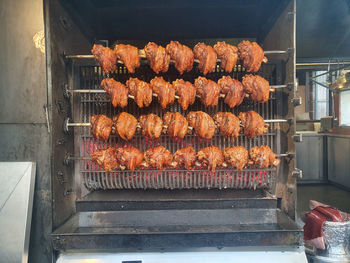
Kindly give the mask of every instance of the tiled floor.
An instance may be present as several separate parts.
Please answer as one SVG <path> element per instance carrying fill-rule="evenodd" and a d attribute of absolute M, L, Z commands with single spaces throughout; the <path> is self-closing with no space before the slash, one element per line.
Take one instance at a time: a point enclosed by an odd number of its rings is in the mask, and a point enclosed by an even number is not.
<path fill-rule="evenodd" d="M 309 200 L 315 200 L 332 206 L 337 208 L 342 211 L 350 213 L 350 192 L 339 188 L 335 186 L 326 184 L 320 185 L 298 185 L 297 204 L 297 214 L 299 215 L 304 212 L 309 211 Z"/>

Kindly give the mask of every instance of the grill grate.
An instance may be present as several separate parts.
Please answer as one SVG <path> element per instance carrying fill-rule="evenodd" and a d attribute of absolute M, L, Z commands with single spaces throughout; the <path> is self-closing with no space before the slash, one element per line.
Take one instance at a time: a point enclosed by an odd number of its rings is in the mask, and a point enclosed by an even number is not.
<path fill-rule="evenodd" d="M 201 169 L 196 169 L 191 171 L 175 169 L 161 171 L 153 170 L 122 171 L 110 173 L 106 173 L 91 161 L 80 160 L 80 169 L 85 186 L 89 189 L 158 189 L 165 188 L 169 189 L 208 188 L 273 188 L 277 172 L 277 168 L 265 169 L 246 169 L 240 172 L 230 168 L 219 169 L 214 173 Z M 190 145 L 197 151 L 205 146 L 216 145 L 222 149 L 233 146 L 241 145 L 249 149 L 255 146 L 268 145 L 275 151 L 276 132 L 274 123 L 270 123 L 269 132 L 262 136 L 249 139 L 241 134 L 236 140 L 216 134 L 211 140 L 205 140 L 193 135 L 187 135 L 182 140 L 162 135 L 159 139 L 151 140 L 139 134 L 135 135 L 131 141 L 127 142 L 115 136 L 111 136 L 107 142 L 102 142 L 93 138 L 89 127 L 80 127 L 75 129 L 76 138 L 80 143 L 80 156 L 87 157 L 96 149 L 103 149 L 109 146 L 116 147 L 122 147 L 126 145 L 133 145 L 142 151 L 160 144 L 168 148 L 173 153 L 178 149 Z M 107 94 L 85 93 L 79 95 L 78 107 L 80 119 L 74 121 L 83 122 L 89 122 L 90 116 L 94 114 L 104 114 L 111 117 L 123 111 L 129 112 L 138 118 L 142 114 L 154 113 L 162 117 L 167 111 L 176 112 L 186 115 L 190 111 L 202 110 L 212 116 L 219 111 L 230 111 L 237 115 L 243 111 L 253 110 L 259 113 L 265 119 L 274 119 L 276 110 L 275 93 L 271 93 L 271 97 L 267 103 L 257 103 L 247 98 L 240 106 L 230 109 L 221 98 L 217 106 L 209 108 L 204 107 L 198 99 L 186 112 L 176 103 L 163 111 L 154 97 L 150 107 L 139 109 L 133 100 L 129 100 L 127 108 L 121 109 L 112 107 Z M 79 67 L 78 88 L 83 89 L 101 89 L 100 82 L 107 77 L 102 71 L 100 67 L 95 65 L 84 65 Z M 119 66 L 116 73 L 109 76 L 123 83 L 131 76 L 149 82 L 155 75 L 148 65 L 142 65 L 133 75 L 129 74 L 124 66 Z M 166 81 L 172 81 L 178 78 L 182 78 L 193 83 L 195 78 L 200 75 L 196 67 L 190 72 L 180 76 L 171 64 L 169 71 L 162 75 Z M 276 64 L 264 64 L 258 73 L 269 81 L 271 85 L 276 84 Z M 230 75 L 235 78 L 240 80 L 244 74 L 244 68 L 238 64 Z M 215 81 L 227 74 L 217 67 L 216 71 L 205 76 Z"/>

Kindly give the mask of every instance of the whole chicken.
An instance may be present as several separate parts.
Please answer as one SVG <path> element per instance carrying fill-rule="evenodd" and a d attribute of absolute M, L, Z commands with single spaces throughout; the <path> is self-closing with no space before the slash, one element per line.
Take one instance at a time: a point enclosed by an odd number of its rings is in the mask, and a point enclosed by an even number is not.
<path fill-rule="evenodd" d="M 215 173 L 216 166 L 221 166 L 224 162 L 224 157 L 222 152 L 218 147 L 214 146 L 208 146 L 210 147 L 202 148 L 197 154 L 197 158 L 200 163 L 208 167 L 208 169 Z"/>
<path fill-rule="evenodd" d="M 225 160 L 239 171 L 241 171 L 248 163 L 249 155 L 247 150 L 242 146 L 238 146 L 234 147 L 230 147 L 225 149 L 224 152 L 224 156 Z"/>
<path fill-rule="evenodd" d="M 116 123 L 116 129 L 120 137 L 125 140 L 130 140 L 134 135 L 136 131 L 137 125 L 138 123 L 136 118 L 132 115 L 126 112 L 123 112 L 118 115 L 118 116 L 113 118 L 113 119 Z"/>
<path fill-rule="evenodd" d="M 258 166 L 263 169 L 268 167 L 273 166 L 277 167 L 280 163 L 280 159 L 278 159 L 271 149 L 270 147 L 265 145 L 266 146 L 256 146 L 250 149 L 249 153 L 251 161 Z"/>
<path fill-rule="evenodd" d="M 138 149 L 134 147 L 124 147 L 122 148 L 117 148 L 116 151 L 116 157 L 122 169 L 125 167 L 130 170 L 133 171 L 140 165 L 143 160 L 143 153 Z"/>
<path fill-rule="evenodd" d="M 196 159 L 196 152 L 193 148 L 192 146 L 187 146 L 189 147 L 182 148 L 178 150 L 175 152 L 172 164 L 172 166 L 176 167 L 177 166 L 183 166 L 186 168 L 184 169 L 190 170 L 192 169 L 195 163 Z"/>
<path fill-rule="evenodd" d="M 215 114 L 214 119 L 216 121 L 221 134 L 224 136 L 236 138 L 239 136 L 240 128 L 240 122 L 239 120 L 233 113 L 229 112 L 217 112 L 219 113 Z"/>
<path fill-rule="evenodd" d="M 198 77 L 195 81 L 195 85 L 197 94 L 200 98 L 202 103 L 207 107 L 212 106 L 216 106 L 218 103 L 218 101 L 220 94 L 221 87 L 215 82 L 211 80 L 207 79 L 203 77 Z"/>
<path fill-rule="evenodd" d="M 195 102 L 196 96 L 196 89 L 194 85 L 191 82 L 185 81 L 182 79 L 176 79 L 178 80 L 172 82 L 173 87 L 174 87 L 179 98 L 177 101 L 179 103 L 183 110 L 187 110 L 189 106 L 190 105 L 191 105 Z"/>
<path fill-rule="evenodd" d="M 140 61 L 139 57 L 138 48 L 130 45 L 120 44 L 119 44 L 115 46 L 114 50 L 116 54 L 118 59 L 122 61 L 130 73 L 134 73 L 136 68 L 140 67 Z"/>
<path fill-rule="evenodd" d="M 101 166 L 103 170 L 107 172 L 111 172 L 112 170 L 116 170 L 120 168 L 119 164 L 116 158 L 116 152 L 114 148 L 110 147 L 106 149 L 98 150 L 94 151 L 91 155 L 92 161 L 96 162 L 99 166 Z"/>
<path fill-rule="evenodd" d="M 112 78 L 107 78 L 102 80 L 101 85 L 102 86 L 103 86 L 106 93 L 110 95 L 111 102 L 114 108 L 115 107 L 119 106 L 122 108 L 126 107 L 128 102 L 128 91 L 127 87 L 123 84 L 117 81 L 116 81 Z"/>
<path fill-rule="evenodd" d="M 192 70 L 194 58 L 194 55 L 191 49 L 188 47 L 179 43 L 178 41 L 171 41 L 166 47 L 166 51 L 170 56 L 173 61 L 174 59 L 175 65 L 175 67 L 179 72 L 181 74 L 185 73 L 183 72 L 188 72 Z"/>
<path fill-rule="evenodd" d="M 167 72 L 169 67 L 170 57 L 167 53 L 165 48 L 161 46 L 159 46 L 153 42 L 149 42 L 144 48 L 147 59 L 150 61 L 150 66 L 155 73 L 159 75 L 159 72 Z"/>
<path fill-rule="evenodd" d="M 146 136 L 152 139 L 157 138 L 159 138 L 162 132 L 163 127 L 163 123 L 162 119 L 158 116 L 154 114 L 150 113 L 152 114 L 145 115 L 141 115 L 139 119 L 139 122 L 141 127 L 142 135 Z"/>
<path fill-rule="evenodd" d="M 156 168 L 160 170 L 164 167 L 168 166 L 171 164 L 172 160 L 172 154 L 163 146 L 156 146 L 158 147 L 151 148 L 147 150 L 144 154 L 144 158 L 146 162 L 146 164 L 152 167 Z"/>
<path fill-rule="evenodd" d="M 92 49 L 91 51 L 94 57 L 98 62 L 102 68 L 103 72 L 106 74 L 113 72 L 115 72 L 117 68 L 117 56 L 115 52 L 111 49 L 98 44 L 94 44 Z"/>
<path fill-rule="evenodd" d="M 240 57 L 247 72 L 257 72 L 260 68 L 262 62 L 266 63 L 268 59 L 264 56 L 264 52 L 262 48 L 255 42 L 251 42 L 247 40 L 244 40 L 238 44 L 238 49 L 240 53 Z"/>
<path fill-rule="evenodd" d="M 177 112 L 176 113 L 168 112 L 163 116 L 164 123 L 167 127 L 167 132 L 168 136 L 173 137 L 177 137 L 182 139 L 187 134 L 188 128 L 188 124 L 187 120 L 184 116 Z"/>
<path fill-rule="evenodd" d="M 151 87 L 153 91 L 158 97 L 158 101 L 163 109 L 164 109 L 169 105 L 173 104 L 175 99 L 175 90 L 173 86 L 168 82 L 163 79 L 163 77 L 154 77 L 150 82 Z"/>
<path fill-rule="evenodd" d="M 233 69 L 237 62 L 238 58 L 238 50 L 235 46 L 228 44 L 224 41 L 220 42 L 218 42 L 214 45 L 214 49 L 217 54 L 218 57 L 221 61 L 220 67 L 227 72 L 231 73 Z"/>
<path fill-rule="evenodd" d="M 140 80 L 136 78 L 130 78 L 130 79 L 126 81 L 126 86 L 128 87 L 130 95 L 134 96 L 134 99 L 139 108 L 147 107 L 151 104 L 152 100 L 152 89 L 148 83 Z"/>
<path fill-rule="evenodd" d="M 217 55 L 214 49 L 210 46 L 203 43 L 198 43 L 194 48 L 194 58 L 199 60 L 199 62 L 198 69 L 205 75 L 208 73 L 214 72 L 216 65 L 217 59 Z"/>
<path fill-rule="evenodd" d="M 104 115 L 92 115 L 90 118 L 91 128 L 92 134 L 95 139 L 108 140 L 109 137 L 112 130 L 113 124 L 114 124 L 112 120 Z"/>
<path fill-rule="evenodd" d="M 203 138 L 210 139 L 213 137 L 216 129 L 214 120 L 206 113 L 201 111 L 197 111 L 193 112 L 189 112 L 187 116 L 187 119 L 189 124 L 194 130 L 196 135 Z"/>
<path fill-rule="evenodd" d="M 228 76 L 224 76 L 218 80 L 218 84 L 221 88 L 221 93 L 225 94 L 225 97 L 224 102 L 229 105 L 230 109 L 231 108 L 238 106 L 242 103 L 245 96 L 245 93 L 244 88 L 241 82 Z"/>
<path fill-rule="evenodd" d="M 262 77 L 261 76 L 248 74 L 248 75 L 243 76 L 242 81 L 243 86 L 245 87 L 246 91 L 250 96 L 252 100 L 259 102 L 267 102 L 269 98 L 269 93 L 270 91 L 269 82 Z"/>

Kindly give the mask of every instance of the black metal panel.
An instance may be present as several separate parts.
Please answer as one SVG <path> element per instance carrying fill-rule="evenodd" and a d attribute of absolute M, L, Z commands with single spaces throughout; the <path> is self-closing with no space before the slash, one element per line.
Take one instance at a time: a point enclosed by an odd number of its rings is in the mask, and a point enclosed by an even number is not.
<path fill-rule="evenodd" d="M 302 246 L 302 232 L 291 220 L 278 210 L 270 209 L 223 209 L 221 210 L 172 210 L 116 212 L 82 213 L 77 214 L 52 234 L 53 245 L 56 250 L 85 249 L 164 249 L 168 248 L 175 249 L 184 249 L 190 247 L 221 247 L 244 246 Z"/>
<path fill-rule="evenodd" d="M 91 193 L 77 201 L 77 211 L 102 211 L 135 210 L 150 210 L 155 209 L 159 210 L 178 209 L 221 209 L 244 208 L 277 208 L 277 202 L 275 198 L 267 197 L 263 190 L 253 190 L 249 191 L 243 190 L 217 190 L 213 189 L 209 190 L 203 190 L 197 189 L 195 190 L 164 190 L 160 191 L 156 190 L 140 190 L 96 191 Z"/>

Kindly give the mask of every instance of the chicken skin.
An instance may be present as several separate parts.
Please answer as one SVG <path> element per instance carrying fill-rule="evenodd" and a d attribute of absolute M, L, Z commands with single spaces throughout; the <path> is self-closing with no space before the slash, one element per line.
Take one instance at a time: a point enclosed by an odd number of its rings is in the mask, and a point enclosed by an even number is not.
<path fill-rule="evenodd" d="M 155 73 L 159 75 L 159 72 L 167 72 L 169 67 L 170 57 L 165 48 L 161 46 L 159 46 L 153 42 L 149 42 L 145 47 L 144 49 L 145 51 L 146 57 L 150 62 L 150 66 Z"/>
<path fill-rule="evenodd" d="M 120 44 L 119 44 L 115 46 L 114 50 L 116 54 L 118 59 L 122 61 L 130 73 L 134 73 L 136 68 L 140 67 L 140 61 L 138 52 L 138 48 L 130 45 Z"/>
<path fill-rule="evenodd" d="M 269 91 L 270 93 L 269 86 L 269 82 L 263 78 L 261 76 L 248 74 L 248 75 L 243 76 L 242 81 L 243 86 L 245 87 L 246 91 L 250 96 L 252 100 L 259 102 L 267 102 L 269 98 Z"/>
<path fill-rule="evenodd" d="M 175 112 L 177 113 L 167 112 L 163 117 L 164 123 L 167 127 L 167 133 L 169 137 L 177 137 L 182 139 L 187 133 L 188 127 L 188 123 L 185 117 L 180 114 L 181 113 Z"/>
<path fill-rule="evenodd" d="M 106 93 L 110 95 L 111 102 L 114 108 L 118 106 L 122 108 L 126 107 L 128 102 L 128 91 L 127 87 L 123 84 L 117 81 L 116 81 L 112 78 L 107 78 L 102 80 L 101 85 L 102 86 L 103 86 Z"/>
<path fill-rule="evenodd" d="M 109 148 L 101 150 L 97 150 L 92 153 L 91 155 L 92 161 L 96 162 L 99 166 L 101 166 L 103 170 L 107 172 L 111 172 L 112 170 L 116 170 L 120 168 L 119 164 L 116 158 L 116 152 L 114 148 L 110 147 Z"/>
<path fill-rule="evenodd" d="M 215 82 L 211 80 L 207 79 L 203 77 L 198 77 L 195 81 L 195 85 L 197 94 L 200 98 L 202 103 L 207 107 L 211 106 L 215 106 L 218 104 L 218 100 L 220 95 L 220 86 Z"/>
<path fill-rule="evenodd" d="M 268 167 L 273 166 L 277 167 L 280 163 L 280 159 L 275 156 L 277 155 L 273 152 L 269 146 L 257 146 L 252 148 L 251 148 L 249 152 L 250 158 L 251 161 L 256 165 L 263 169 Z"/>
<path fill-rule="evenodd" d="M 146 164 L 154 168 L 161 170 L 165 167 L 170 165 L 172 161 L 172 155 L 165 147 L 161 146 L 156 146 L 158 147 L 148 149 L 144 154 L 144 158 L 146 162 Z"/>
<path fill-rule="evenodd" d="M 264 56 L 264 52 L 262 48 L 255 42 L 251 42 L 247 40 L 244 40 L 238 44 L 238 49 L 240 53 L 240 57 L 247 72 L 257 72 L 260 68 L 262 62 L 266 63 L 268 59 Z"/>
<path fill-rule="evenodd" d="M 227 72 L 231 73 L 233 69 L 237 62 L 238 58 L 238 50 L 235 46 L 228 44 L 224 41 L 220 42 L 218 42 L 214 45 L 214 49 L 218 57 L 221 61 L 220 67 Z"/>
<path fill-rule="evenodd" d="M 243 131 L 245 135 L 249 138 L 254 138 L 254 136 L 260 136 L 265 133 L 267 132 L 267 128 L 265 127 L 265 123 L 263 118 L 257 113 L 254 111 L 249 111 L 247 112 L 242 112 L 239 114 L 239 118 L 243 127 Z"/>
<path fill-rule="evenodd" d="M 172 60 L 174 60 L 175 64 L 175 67 L 179 72 L 181 74 L 185 73 L 183 72 L 188 72 L 192 70 L 194 58 L 194 55 L 191 49 L 188 47 L 179 43 L 178 41 L 172 41 L 166 46 L 166 50 Z"/>
<path fill-rule="evenodd" d="M 225 94 L 225 97 L 224 102 L 229 105 L 230 109 L 231 108 L 238 106 L 242 103 L 245 96 L 245 93 L 244 88 L 241 82 L 228 76 L 224 76 L 218 80 L 218 84 L 221 88 L 221 93 Z"/>
<path fill-rule="evenodd" d="M 211 147 L 202 148 L 197 154 L 197 158 L 200 163 L 206 166 L 207 166 L 210 171 L 215 172 L 215 170 L 217 166 L 221 166 L 223 164 L 224 160 L 223 152 L 217 147 L 215 146 L 209 146 Z"/>
<path fill-rule="evenodd" d="M 241 171 L 248 163 L 249 155 L 247 150 L 242 146 L 238 146 L 234 147 L 230 147 L 225 149 L 224 152 L 224 157 L 227 162 L 228 163 L 234 167 L 239 171 Z"/>
<path fill-rule="evenodd" d="M 130 170 L 133 171 L 140 165 L 143 160 L 143 153 L 138 149 L 134 147 L 124 147 L 122 148 L 117 148 L 116 151 L 116 157 L 122 169 L 125 167 Z"/>
<path fill-rule="evenodd" d="M 221 134 L 224 136 L 236 138 L 239 136 L 240 128 L 240 122 L 239 120 L 233 113 L 229 112 L 219 112 L 214 116 L 214 120 L 216 121 Z"/>
<path fill-rule="evenodd" d="M 172 82 L 172 84 L 176 91 L 176 93 L 179 97 L 180 98 L 176 101 L 179 103 L 183 110 L 187 110 L 189 106 L 190 105 L 191 105 L 195 102 L 196 96 L 196 90 L 195 86 L 191 83 L 182 79 L 176 79 L 178 80 Z"/>
<path fill-rule="evenodd" d="M 123 112 L 118 115 L 118 116 L 113 118 L 113 119 L 116 123 L 116 129 L 120 137 L 125 140 L 129 140 L 134 136 L 137 126 L 138 123 L 136 118 L 132 115 L 126 112 Z"/>
<path fill-rule="evenodd" d="M 213 137 L 216 129 L 214 120 L 206 113 L 201 111 L 197 111 L 195 112 L 191 112 L 187 115 L 187 119 L 189 124 L 194 130 L 196 135 L 203 138 L 210 139 Z"/>
<path fill-rule="evenodd" d="M 147 107 L 151 104 L 152 100 L 152 89 L 149 84 L 136 78 L 130 78 L 126 83 L 126 85 L 129 90 L 130 95 L 134 96 L 134 99 L 139 108 Z"/>
<path fill-rule="evenodd" d="M 104 115 L 94 115 L 90 117 L 91 129 L 93 136 L 96 139 L 104 140 L 104 141 L 108 140 L 109 137 L 113 126 L 113 122 L 112 119 L 109 118 Z"/>
<path fill-rule="evenodd" d="M 195 163 L 196 159 L 196 152 L 193 148 L 192 146 L 189 146 L 178 150 L 175 152 L 172 164 L 175 168 L 176 166 L 185 167 L 185 169 L 190 170 L 192 169 Z"/>
<path fill-rule="evenodd" d="M 158 101 L 163 109 L 164 109 L 169 105 L 173 104 L 175 99 L 175 90 L 173 86 L 168 82 L 163 79 L 163 77 L 154 77 L 150 82 L 151 87 L 153 91 L 158 97 Z"/>
<path fill-rule="evenodd" d="M 213 47 L 210 46 L 203 43 L 198 43 L 194 48 L 193 53 L 194 51 L 194 58 L 199 60 L 199 62 L 198 69 L 205 75 L 208 73 L 214 72 L 216 65 L 217 59 L 217 55 Z"/>
<path fill-rule="evenodd" d="M 117 68 L 116 63 L 117 65 L 117 56 L 115 52 L 111 49 L 98 44 L 94 44 L 92 49 L 91 51 L 94 57 L 98 62 L 102 68 L 103 72 L 106 74 L 113 72 L 115 72 Z"/>
<path fill-rule="evenodd" d="M 152 139 L 157 138 L 159 138 L 162 132 L 163 127 L 163 123 L 162 119 L 158 116 L 154 114 L 150 113 L 152 114 L 145 115 L 141 115 L 139 119 L 139 123 L 141 127 L 142 135 L 146 136 Z"/>

